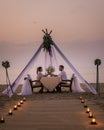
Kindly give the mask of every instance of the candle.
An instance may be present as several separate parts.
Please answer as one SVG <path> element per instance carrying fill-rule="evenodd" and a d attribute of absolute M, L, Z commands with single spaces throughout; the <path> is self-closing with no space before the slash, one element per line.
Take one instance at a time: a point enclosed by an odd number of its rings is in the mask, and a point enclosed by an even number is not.
<path fill-rule="evenodd" d="M 17 110 L 17 105 L 14 105 L 14 110 Z"/>
<path fill-rule="evenodd" d="M 8 113 L 10 115 L 12 115 L 12 109 L 10 109 Z"/>
<path fill-rule="evenodd" d="M 80 96 L 79 99 L 82 100 L 82 96 Z"/>
<path fill-rule="evenodd" d="M 82 100 L 82 96 L 80 96 L 80 100 Z"/>
<path fill-rule="evenodd" d="M 17 105 L 19 108 L 21 105 L 19 101 Z"/>
<path fill-rule="evenodd" d="M 27 98 L 23 97 L 23 101 L 26 101 L 26 99 Z"/>
<path fill-rule="evenodd" d="M 93 113 L 91 112 L 89 112 L 89 118 L 92 118 L 93 117 Z"/>
<path fill-rule="evenodd" d="M 91 120 L 91 124 L 96 124 L 96 118 L 93 117 Z"/>
<path fill-rule="evenodd" d="M 2 116 L 0 120 L 0 123 L 4 123 L 5 121 L 4 117 Z"/>
<path fill-rule="evenodd" d="M 85 102 L 84 106 L 86 109 L 88 107 L 86 103 Z"/>
<path fill-rule="evenodd" d="M 89 113 L 90 111 L 90 109 L 88 107 L 86 110 L 86 113 Z"/>
<path fill-rule="evenodd" d="M 23 100 L 21 100 L 20 103 L 23 104 Z"/>
<path fill-rule="evenodd" d="M 86 101 L 82 99 L 81 102 L 82 103 L 84 103 Z"/>

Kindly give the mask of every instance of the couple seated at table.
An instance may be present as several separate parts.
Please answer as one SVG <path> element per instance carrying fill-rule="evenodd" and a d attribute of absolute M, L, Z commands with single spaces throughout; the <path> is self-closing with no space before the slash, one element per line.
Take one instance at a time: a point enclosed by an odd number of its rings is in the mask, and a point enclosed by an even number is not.
<path fill-rule="evenodd" d="M 64 66 L 62 65 L 60 65 L 59 68 L 60 73 L 58 75 L 47 73 L 49 74 L 45 75 L 42 73 L 43 69 L 42 67 L 38 67 L 37 70 L 37 80 L 39 80 L 40 81 L 42 77 L 50 75 L 53 76 L 57 76 L 61 78 L 61 81 L 67 80 L 67 76 L 65 71 L 64 70 Z M 56 88 L 57 92 L 61 92 L 61 88 L 60 85 L 57 85 Z M 41 92 L 43 92 L 43 86 L 40 91 Z"/>

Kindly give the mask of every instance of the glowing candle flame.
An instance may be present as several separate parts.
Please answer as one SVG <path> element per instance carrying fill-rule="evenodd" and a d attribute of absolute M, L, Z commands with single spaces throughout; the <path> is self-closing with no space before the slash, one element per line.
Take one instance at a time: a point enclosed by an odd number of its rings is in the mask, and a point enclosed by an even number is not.
<path fill-rule="evenodd" d="M 84 107 L 87 108 L 87 104 L 85 102 Z"/>
<path fill-rule="evenodd" d="M 1 120 L 4 120 L 4 117 L 2 115 Z"/>
<path fill-rule="evenodd" d="M 23 101 L 26 101 L 26 98 L 24 96 Z"/>
<path fill-rule="evenodd" d="M 4 117 L 2 116 L 0 120 L 1 123 L 4 123 L 5 121 Z"/>
<path fill-rule="evenodd" d="M 21 100 L 20 103 L 23 104 L 23 100 Z"/>
<path fill-rule="evenodd" d="M 81 102 L 82 103 L 86 102 L 82 99 Z"/>
<path fill-rule="evenodd" d="M 12 115 L 12 109 L 10 109 L 8 114 L 11 115 Z"/>
<path fill-rule="evenodd" d="M 89 118 L 92 118 L 93 117 L 93 113 L 91 112 L 89 112 Z"/>
<path fill-rule="evenodd" d="M 96 118 L 93 117 L 91 120 L 91 124 L 96 124 Z"/>
<path fill-rule="evenodd" d="M 19 101 L 17 105 L 19 108 L 21 105 Z"/>
<path fill-rule="evenodd" d="M 80 96 L 80 100 L 82 100 L 82 96 Z"/>
<path fill-rule="evenodd" d="M 88 107 L 86 110 L 86 113 L 89 113 L 90 111 L 90 109 Z"/>
<path fill-rule="evenodd" d="M 14 110 L 17 110 L 17 105 L 14 105 Z"/>

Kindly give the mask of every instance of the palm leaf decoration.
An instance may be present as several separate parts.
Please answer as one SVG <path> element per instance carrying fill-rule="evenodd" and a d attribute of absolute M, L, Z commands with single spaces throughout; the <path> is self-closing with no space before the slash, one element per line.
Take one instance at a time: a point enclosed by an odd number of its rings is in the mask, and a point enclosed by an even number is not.
<path fill-rule="evenodd" d="M 100 59 L 96 59 L 95 61 L 95 65 L 100 65 L 101 64 L 101 60 Z"/>
<path fill-rule="evenodd" d="M 12 92 L 13 94 L 13 92 L 10 80 L 9 78 L 8 69 L 10 66 L 10 65 L 9 61 L 2 61 L 2 66 L 5 68 L 6 72 L 6 77 L 7 87 L 7 91 L 8 91 L 8 87 L 9 85 Z"/>
<path fill-rule="evenodd" d="M 52 33 L 52 29 L 48 34 L 47 28 L 46 31 L 42 30 L 43 31 L 45 35 L 43 37 L 43 47 L 45 52 L 45 50 L 50 53 L 51 53 L 51 45 L 53 45 L 53 43 L 52 39 L 50 35 Z"/>
<path fill-rule="evenodd" d="M 10 67 L 10 65 L 9 61 L 2 61 L 2 66 L 6 69 Z"/>

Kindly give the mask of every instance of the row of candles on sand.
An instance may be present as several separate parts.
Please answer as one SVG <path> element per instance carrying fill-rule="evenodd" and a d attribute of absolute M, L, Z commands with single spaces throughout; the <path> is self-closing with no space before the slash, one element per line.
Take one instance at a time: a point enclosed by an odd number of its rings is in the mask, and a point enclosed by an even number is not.
<path fill-rule="evenodd" d="M 91 124 L 95 125 L 96 123 L 97 125 L 96 119 L 93 114 L 93 113 L 88 106 L 85 101 L 82 97 L 81 95 L 80 97 L 81 103 L 84 103 L 84 108 L 86 108 L 86 113 L 88 113 L 90 115 L 87 117 L 91 118 Z"/>
<path fill-rule="evenodd" d="M 18 103 L 13 106 L 13 109 L 11 109 L 8 111 L 8 115 L 12 115 L 13 114 L 13 110 L 17 110 L 19 106 L 20 108 L 21 106 L 26 100 L 26 98 L 24 96 L 23 99 L 18 102 Z M 0 123 L 5 123 L 5 119 L 3 115 L 2 115 L 0 119 Z"/>

